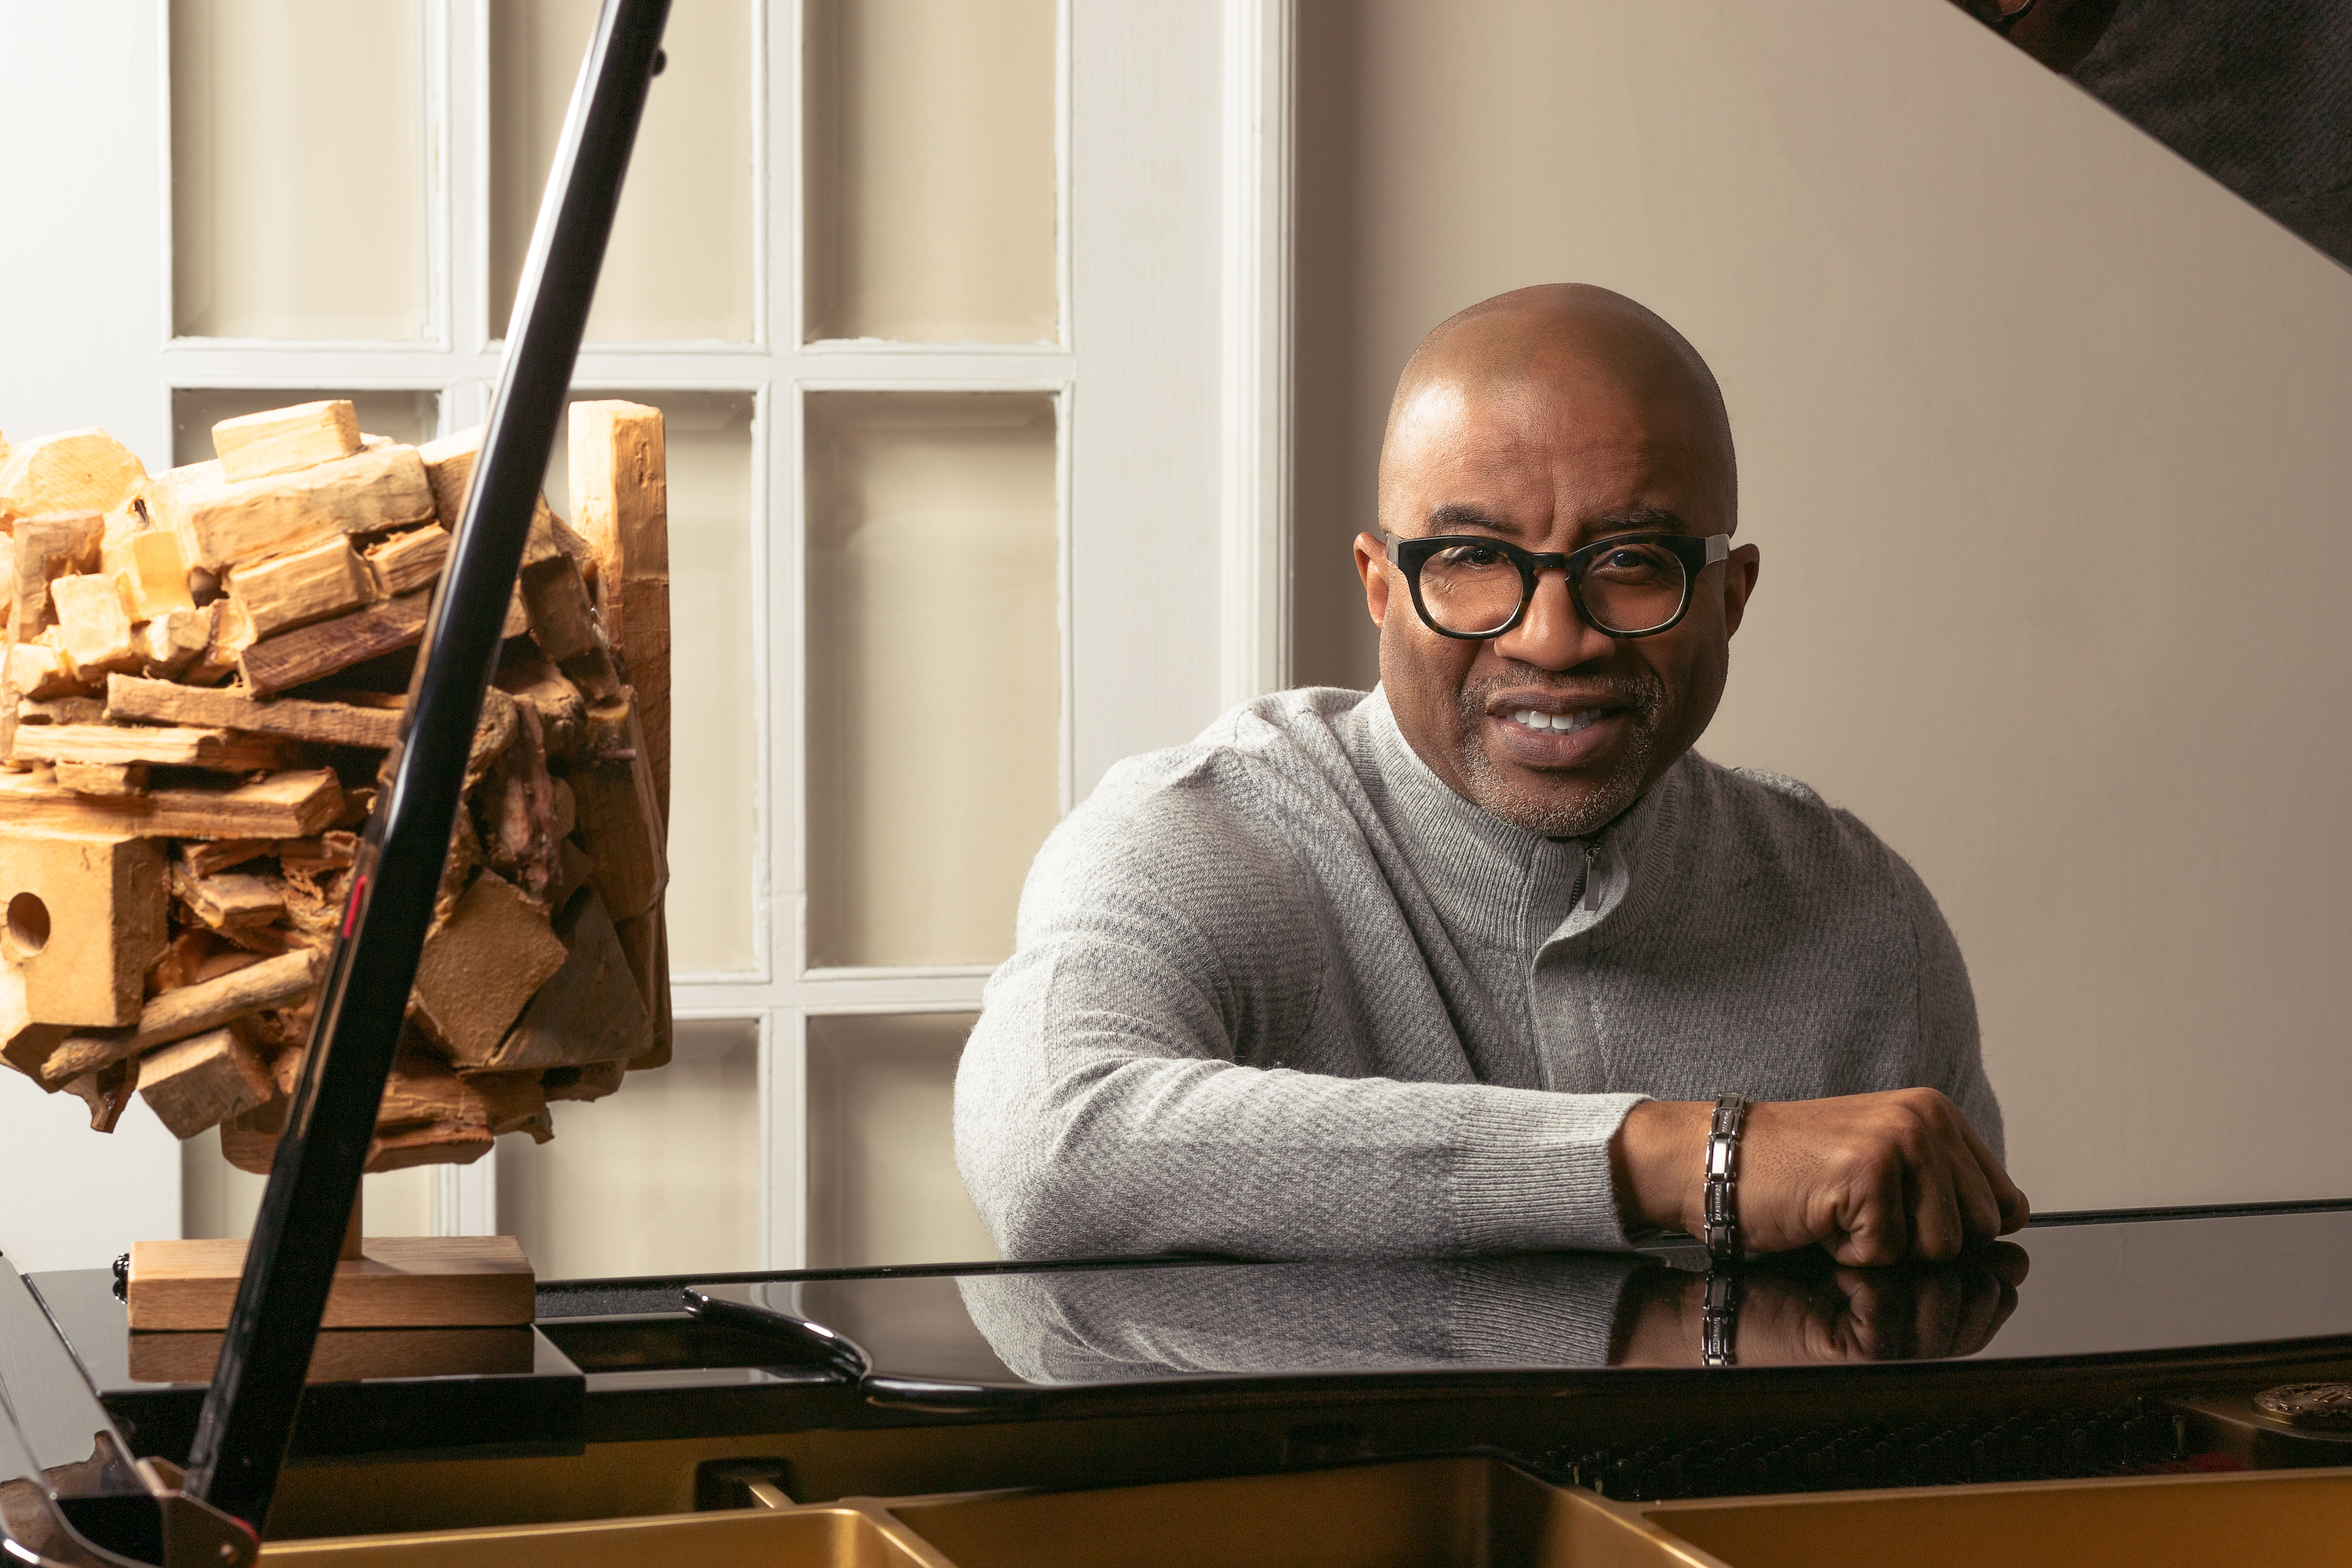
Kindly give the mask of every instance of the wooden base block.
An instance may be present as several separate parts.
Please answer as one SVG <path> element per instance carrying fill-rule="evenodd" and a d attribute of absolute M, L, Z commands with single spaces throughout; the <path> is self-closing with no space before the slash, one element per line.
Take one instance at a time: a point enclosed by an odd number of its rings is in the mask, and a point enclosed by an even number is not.
<path fill-rule="evenodd" d="M 518 1242 L 511 1237 L 374 1237 L 364 1240 L 362 1258 L 340 1264 L 321 1326 L 326 1329 L 480 1327 L 530 1324 L 535 1316 L 535 1277 Z M 235 1240 L 178 1240 L 133 1243 L 127 1287 L 128 1323 L 133 1331 L 226 1330 L 244 1267 L 247 1243 Z"/>
<path fill-rule="evenodd" d="M 534 1342 L 530 1328 L 519 1326 L 490 1328 L 378 1329 L 321 1331 L 305 1381 L 319 1384 L 377 1379 L 530 1373 L 534 1365 Z M 133 1382 L 207 1385 L 213 1377 L 225 1335 L 217 1331 L 134 1332 L 127 1338 L 129 1373 Z"/>

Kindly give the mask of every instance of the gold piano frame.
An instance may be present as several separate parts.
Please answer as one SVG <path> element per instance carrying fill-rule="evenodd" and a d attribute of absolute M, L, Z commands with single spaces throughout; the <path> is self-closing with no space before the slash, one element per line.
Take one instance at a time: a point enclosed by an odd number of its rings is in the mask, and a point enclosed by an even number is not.
<path fill-rule="evenodd" d="M 773 1568 L 1405 1568 L 1433 1564 L 1453 1568 L 1762 1568 L 1895 1563 L 1923 1568 L 2340 1560 L 2352 1511 L 2352 1468 L 2040 1482 L 1630 1503 L 1543 1482 L 1495 1459 L 1454 1458 L 1286 1474 L 1072 1491 L 1006 1491 L 888 1498 L 684 1514 L 272 1542 L 262 1559 L 271 1568 L 646 1568 L 712 1563 Z"/>

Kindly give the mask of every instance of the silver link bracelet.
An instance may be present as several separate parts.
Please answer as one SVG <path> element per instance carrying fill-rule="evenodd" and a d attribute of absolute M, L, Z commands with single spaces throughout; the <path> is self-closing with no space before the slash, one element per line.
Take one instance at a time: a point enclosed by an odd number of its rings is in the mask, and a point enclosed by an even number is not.
<path fill-rule="evenodd" d="M 1737 1261 L 1741 1255 L 1737 1194 L 1741 1130 L 1748 1101 L 1739 1094 L 1725 1094 L 1718 1099 L 1714 1111 L 1706 1152 L 1704 1200 L 1704 1242 L 1710 1256 L 1718 1263 Z"/>

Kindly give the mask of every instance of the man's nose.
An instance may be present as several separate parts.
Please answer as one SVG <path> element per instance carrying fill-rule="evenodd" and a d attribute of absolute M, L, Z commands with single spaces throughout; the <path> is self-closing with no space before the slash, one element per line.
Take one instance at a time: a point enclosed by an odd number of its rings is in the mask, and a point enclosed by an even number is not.
<path fill-rule="evenodd" d="M 1570 598 L 1565 570 L 1540 572 L 1533 598 L 1518 626 L 1494 640 L 1495 648 L 1503 657 L 1543 668 L 1562 669 L 1611 656 L 1613 640 L 1583 622 Z"/>

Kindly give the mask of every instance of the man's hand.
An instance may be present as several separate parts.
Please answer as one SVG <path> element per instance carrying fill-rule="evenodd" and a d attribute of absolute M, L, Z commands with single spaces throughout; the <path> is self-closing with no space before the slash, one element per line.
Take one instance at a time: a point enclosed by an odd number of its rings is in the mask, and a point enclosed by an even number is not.
<path fill-rule="evenodd" d="M 1950 1100 L 1937 1090 L 1916 1089 L 1814 1100 L 1757 1102 L 1748 1109 L 1741 1139 L 1737 1196 L 1741 1238 L 1751 1252 L 1782 1252 L 1818 1243 L 1841 1264 L 1885 1266 L 1910 1258 L 1945 1260 L 2024 1226 L 2030 1205 Z M 1698 1236 L 1703 1227 L 1705 1149 L 1712 1107 L 1706 1102 L 1645 1101 L 1634 1107 L 1611 1146 L 1617 1194 L 1628 1228 L 1678 1227 Z"/>

